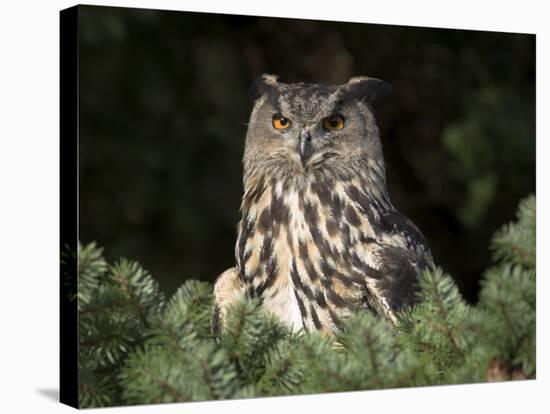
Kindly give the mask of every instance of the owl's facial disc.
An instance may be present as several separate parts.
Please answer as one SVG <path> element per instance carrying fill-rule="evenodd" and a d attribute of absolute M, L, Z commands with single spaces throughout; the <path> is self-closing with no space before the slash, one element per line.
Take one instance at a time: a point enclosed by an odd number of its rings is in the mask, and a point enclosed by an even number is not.
<path fill-rule="evenodd" d="M 335 155 L 334 143 L 330 141 L 334 139 L 333 133 L 342 130 L 345 124 L 344 117 L 337 113 L 326 117 L 307 128 L 302 129 L 299 134 L 299 145 L 298 150 L 301 163 L 304 169 L 310 164 L 322 162 L 328 153 Z"/>
<path fill-rule="evenodd" d="M 271 121 L 271 127 L 277 138 L 283 145 L 292 159 L 299 163 L 304 170 L 314 165 L 320 165 L 325 159 L 338 154 L 337 146 L 335 142 L 345 126 L 345 117 L 336 111 L 330 115 L 311 120 L 298 119 L 296 122 L 284 116 L 281 112 L 277 111 L 272 114 Z"/>
<path fill-rule="evenodd" d="M 243 159 L 245 166 L 250 172 L 265 171 L 277 175 L 293 175 L 315 174 L 322 170 L 331 171 L 335 169 L 342 171 L 353 165 L 371 160 L 379 160 L 382 156 L 379 133 L 371 107 L 372 103 L 391 89 L 389 85 L 377 79 L 364 77 L 353 78 L 345 84 L 339 85 L 310 84 L 306 83 L 282 83 L 274 76 L 265 75 L 254 82 L 251 92 L 254 102 L 246 137 L 245 153 Z"/>
<path fill-rule="evenodd" d="M 335 154 L 334 142 L 335 134 L 344 128 L 344 120 L 343 116 L 339 114 L 335 114 L 313 121 L 305 122 L 302 120 L 294 121 L 284 116 L 279 112 L 275 112 L 272 116 L 271 125 L 277 139 L 285 148 L 291 159 L 299 163 L 304 170 L 314 164 L 319 165 L 326 157 L 327 153 Z"/>

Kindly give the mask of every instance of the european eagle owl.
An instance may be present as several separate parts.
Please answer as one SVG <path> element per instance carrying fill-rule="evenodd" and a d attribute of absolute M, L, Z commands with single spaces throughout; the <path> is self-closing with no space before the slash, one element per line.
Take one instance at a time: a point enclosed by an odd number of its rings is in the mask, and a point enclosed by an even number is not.
<path fill-rule="evenodd" d="M 332 85 L 279 82 L 275 75 L 264 75 L 255 81 L 251 89 L 254 104 L 249 121 L 243 160 L 244 172 L 244 193 L 241 206 L 242 217 L 238 225 L 235 252 L 236 266 L 219 275 L 214 288 L 215 305 L 214 325 L 222 329 L 228 306 L 243 295 L 249 298 L 258 298 L 263 307 L 272 312 L 294 330 L 321 330 L 332 335 L 338 328 L 340 320 L 360 309 L 382 315 L 395 322 L 395 312 L 415 301 L 415 289 L 418 276 L 424 268 L 433 266 L 433 260 L 425 239 L 416 226 L 393 207 L 386 186 L 385 168 L 378 129 L 372 109 L 373 101 L 390 92 L 391 86 L 384 81 L 367 77 L 356 77 L 341 85 Z"/>

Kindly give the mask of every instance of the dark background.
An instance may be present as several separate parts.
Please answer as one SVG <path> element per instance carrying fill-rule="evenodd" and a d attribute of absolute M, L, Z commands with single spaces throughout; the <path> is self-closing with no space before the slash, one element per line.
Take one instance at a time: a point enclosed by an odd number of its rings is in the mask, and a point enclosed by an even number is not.
<path fill-rule="evenodd" d="M 376 107 L 387 167 L 389 191 L 395 205 L 415 222 L 427 237 L 437 263 L 454 276 L 467 300 L 476 301 L 480 275 L 490 263 L 489 241 L 493 231 L 513 218 L 519 199 L 535 191 L 535 39 L 532 35 L 252 17 L 83 6 L 79 10 L 80 150 L 80 238 L 83 244 L 94 240 L 104 247 L 109 261 L 124 256 L 139 261 L 151 272 L 168 294 L 189 277 L 212 281 L 225 269 L 234 265 L 234 246 L 241 194 L 241 159 L 250 107 L 247 91 L 252 80 L 263 72 L 280 74 L 280 81 L 343 83 L 355 74 L 379 77 L 394 85 L 393 95 Z"/>

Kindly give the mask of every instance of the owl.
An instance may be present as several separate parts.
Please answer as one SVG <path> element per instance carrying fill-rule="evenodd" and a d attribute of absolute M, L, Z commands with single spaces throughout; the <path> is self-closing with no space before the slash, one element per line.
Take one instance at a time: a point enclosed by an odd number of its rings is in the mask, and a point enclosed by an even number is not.
<path fill-rule="evenodd" d="M 250 87 L 254 104 L 248 125 L 243 161 L 244 192 L 241 205 L 242 218 L 238 224 L 235 251 L 236 265 L 220 275 L 214 285 L 215 311 L 213 322 L 215 329 L 222 329 L 228 307 L 242 296 L 257 299 L 265 309 L 275 314 L 293 330 L 319 330 L 330 335 L 337 331 L 343 319 L 361 310 L 381 315 L 395 322 L 397 311 L 415 302 L 418 277 L 422 270 L 433 266 L 433 259 L 426 241 L 417 227 L 393 206 L 387 191 L 385 168 L 379 133 L 372 107 L 376 99 L 390 93 L 391 86 L 380 79 L 356 76 L 343 85 L 333 85 L 279 82 L 276 75 L 263 75 Z"/>

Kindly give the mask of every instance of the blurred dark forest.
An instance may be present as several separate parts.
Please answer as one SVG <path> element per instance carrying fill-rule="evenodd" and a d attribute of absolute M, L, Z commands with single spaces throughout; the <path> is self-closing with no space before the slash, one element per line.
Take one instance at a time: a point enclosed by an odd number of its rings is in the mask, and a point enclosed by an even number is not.
<path fill-rule="evenodd" d="M 239 218 L 243 143 L 251 104 L 247 92 L 252 79 L 265 72 L 279 74 L 281 81 L 343 83 L 356 74 L 382 78 L 394 85 L 394 93 L 376 108 L 387 165 L 389 190 L 396 207 L 409 216 L 421 229 L 428 240 L 437 263 L 454 276 L 467 300 L 476 301 L 480 274 L 490 262 L 488 246 L 493 231 L 513 218 L 519 199 L 535 191 L 535 35 L 255 17 L 83 6 L 79 10 L 80 152 L 80 240 L 85 243 L 95 240 L 102 245 L 109 260 L 123 256 L 140 261 L 159 281 L 168 294 L 189 277 L 212 281 L 225 269 L 234 265 L 235 226 Z"/>

